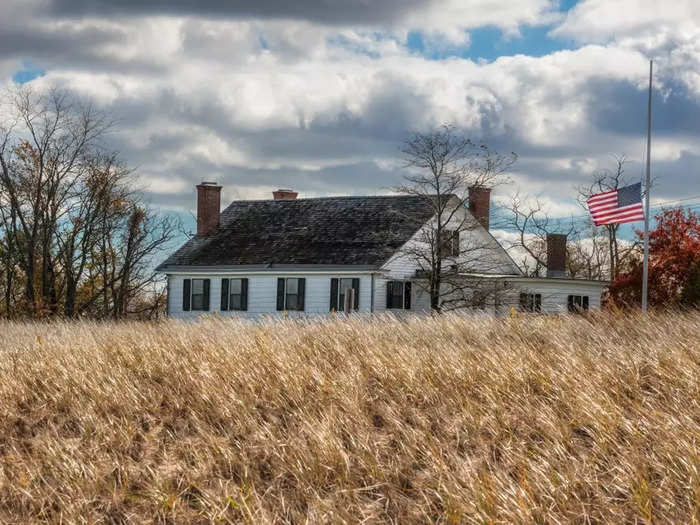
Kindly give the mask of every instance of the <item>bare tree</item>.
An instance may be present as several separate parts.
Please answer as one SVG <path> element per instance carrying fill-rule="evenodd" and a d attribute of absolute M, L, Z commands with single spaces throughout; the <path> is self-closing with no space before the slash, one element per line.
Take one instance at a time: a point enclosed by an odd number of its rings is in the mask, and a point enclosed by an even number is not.
<path fill-rule="evenodd" d="M 567 262 L 566 273 L 570 278 L 603 279 L 609 265 L 607 254 L 607 242 L 589 220 L 583 224 L 572 217 L 564 218 L 553 218 L 539 199 L 524 198 L 517 192 L 504 207 L 507 213 L 503 220 L 504 229 L 513 233 L 514 237 L 504 240 L 504 244 L 511 253 L 517 254 L 522 271 L 530 277 L 544 276 L 547 268 L 547 236 L 554 233 L 567 235 Z"/>
<path fill-rule="evenodd" d="M 425 291 L 429 294 L 431 309 L 436 312 L 481 302 L 486 295 L 475 290 L 478 286 L 478 275 L 490 272 L 500 264 L 498 257 L 493 257 L 493 250 L 500 248 L 491 236 L 474 234 L 480 227 L 479 220 L 467 212 L 470 191 L 488 189 L 504 181 L 506 172 L 516 161 L 516 154 L 504 155 L 493 152 L 485 144 L 477 144 L 460 134 L 453 126 L 446 125 L 434 131 L 415 134 L 407 140 L 401 149 L 408 172 L 404 183 L 394 189 L 399 193 L 415 196 L 424 200 L 433 212 L 433 220 L 419 230 L 419 238 L 403 247 L 398 254 L 412 261 L 425 281 Z"/>
<path fill-rule="evenodd" d="M 19 88 L 9 95 L 13 116 L 9 125 L 3 125 L 0 137 L 0 186 L 17 220 L 20 234 L 15 240 L 25 278 L 25 302 L 33 312 L 47 307 L 52 313 L 57 310 L 55 263 L 52 244 L 56 230 L 65 210 L 65 202 L 82 170 L 82 161 L 111 125 L 104 115 L 95 111 L 91 105 L 78 103 L 59 90 L 36 94 L 30 88 Z"/>
<path fill-rule="evenodd" d="M 594 226 L 591 220 L 587 220 L 584 227 L 575 232 L 567 245 L 567 268 L 570 278 L 583 278 L 591 280 L 605 280 L 609 271 L 610 260 L 609 262 L 607 236 Z"/>
<path fill-rule="evenodd" d="M 507 214 L 504 218 L 504 229 L 514 232 L 515 238 L 505 241 L 507 249 L 521 255 L 521 268 L 526 275 L 533 276 L 540 276 L 547 267 L 547 247 L 546 243 L 547 235 L 554 233 L 566 234 L 568 239 L 572 239 L 577 233 L 573 217 L 564 221 L 551 217 L 542 203 L 539 199 L 524 198 L 517 192 L 511 199 L 510 203 L 504 206 Z"/>
<path fill-rule="evenodd" d="M 40 93 L 21 87 L 9 93 L 5 99 L 10 110 L 0 124 L 0 251 L 4 289 L 4 313 L 23 312 L 29 315 L 63 315 L 71 317 L 79 313 L 97 315 L 94 307 L 97 296 L 103 298 L 101 316 L 121 317 L 128 312 L 128 304 L 140 290 L 154 280 L 149 260 L 174 236 L 176 226 L 171 218 L 157 216 L 146 207 L 116 155 L 103 152 L 102 139 L 112 125 L 112 120 L 92 106 L 55 89 Z M 101 263 L 106 269 L 99 284 L 94 279 Z M 18 283 L 23 287 L 22 302 L 15 300 Z"/>

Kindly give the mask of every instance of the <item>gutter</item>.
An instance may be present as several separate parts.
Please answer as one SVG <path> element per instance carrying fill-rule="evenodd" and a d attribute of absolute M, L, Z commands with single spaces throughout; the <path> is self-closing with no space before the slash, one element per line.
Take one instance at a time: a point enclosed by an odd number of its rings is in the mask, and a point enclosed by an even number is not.
<path fill-rule="evenodd" d="M 378 270 L 377 266 L 373 265 L 327 265 L 305 264 L 260 264 L 256 265 L 170 265 L 172 266 L 160 265 L 155 271 L 168 274 L 203 273 L 278 273 L 282 272 L 297 273 L 316 273 L 323 272 L 346 273 L 369 273 Z"/>
<path fill-rule="evenodd" d="M 317 275 L 329 275 L 333 276 L 346 275 L 356 275 L 361 274 L 373 276 L 376 272 L 375 270 L 334 270 L 330 269 L 318 270 L 296 270 L 291 268 L 287 270 L 281 269 L 277 269 L 265 271 L 259 270 L 228 270 L 224 269 L 216 270 L 205 270 L 199 269 L 185 270 L 181 269 L 175 270 L 166 270 L 162 272 L 168 275 L 200 275 L 204 276 L 219 275 L 235 275 L 239 274 L 246 275 Z"/>

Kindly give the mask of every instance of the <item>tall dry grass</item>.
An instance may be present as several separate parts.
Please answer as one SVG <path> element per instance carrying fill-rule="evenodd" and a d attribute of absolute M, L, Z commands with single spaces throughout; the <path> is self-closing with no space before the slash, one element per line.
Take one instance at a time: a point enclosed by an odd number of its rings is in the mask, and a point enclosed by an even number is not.
<path fill-rule="evenodd" d="M 538 317 L 470 320 L 451 317 L 404 321 L 388 318 L 372 320 L 286 321 L 251 325 L 225 319 L 198 323 L 126 324 L 0 324 L 0 519 L 1 523 L 46 522 L 81 523 L 297 522 L 614 523 L 700 522 L 700 313 L 649 316 Z"/>

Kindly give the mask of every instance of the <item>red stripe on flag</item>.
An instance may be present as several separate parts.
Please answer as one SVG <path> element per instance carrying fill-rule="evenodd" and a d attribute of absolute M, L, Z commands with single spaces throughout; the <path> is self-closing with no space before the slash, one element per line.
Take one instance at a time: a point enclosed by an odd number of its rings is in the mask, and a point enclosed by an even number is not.
<path fill-rule="evenodd" d="M 644 218 L 643 210 L 639 209 L 640 210 L 635 210 L 600 218 L 593 218 L 596 225 L 619 223 L 626 222 L 630 222 L 636 220 L 640 220 Z"/>
<path fill-rule="evenodd" d="M 620 218 L 606 220 L 601 222 L 594 222 L 596 226 L 606 225 L 611 224 L 620 224 L 639 221 L 644 220 L 644 214 L 638 214 L 632 216 Z"/>
<path fill-rule="evenodd" d="M 617 206 L 617 200 L 616 198 L 612 200 L 607 202 L 589 203 L 588 205 L 590 209 L 595 209 L 603 207 L 616 206 Z"/>
<path fill-rule="evenodd" d="M 623 214 L 630 211 L 643 210 L 642 203 L 636 203 L 631 205 L 626 206 L 612 209 L 599 211 L 591 214 L 597 217 L 605 217 L 613 215 Z"/>
<path fill-rule="evenodd" d="M 606 213 L 610 211 L 613 211 L 617 209 L 617 206 L 608 206 L 604 207 L 598 208 L 593 208 L 589 209 L 590 213 L 595 216 L 596 215 Z"/>
<path fill-rule="evenodd" d="M 640 209 L 630 210 L 618 213 L 605 215 L 606 216 L 598 216 L 594 217 L 594 220 L 601 221 L 612 219 L 616 217 L 621 217 L 629 215 L 642 213 L 643 215 L 643 211 L 640 207 Z"/>

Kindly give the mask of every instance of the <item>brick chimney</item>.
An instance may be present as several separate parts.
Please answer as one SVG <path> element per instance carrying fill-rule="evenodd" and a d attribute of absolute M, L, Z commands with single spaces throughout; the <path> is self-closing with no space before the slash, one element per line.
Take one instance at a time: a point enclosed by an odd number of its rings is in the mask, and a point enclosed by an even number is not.
<path fill-rule="evenodd" d="M 484 228 L 488 230 L 489 228 L 490 195 L 491 189 L 486 187 L 478 186 L 469 187 L 468 202 L 469 211 Z"/>
<path fill-rule="evenodd" d="M 279 189 L 273 192 L 273 196 L 274 200 L 294 200 L 298 197 L 298 193 L 290 189 Z"/>
<path fill-rule="evenodd" d="M 219 226 L 220 220 L 220 195 L 222 187 L 215 182 L 203 182 L 196 186 L 197 190 L 197 235 L 206 236 L 215 233 Z"/>
<path fill-rule="evenodd" d="M 547 278 L 562 278 L 566 277 L 566 262 L 567 256 L 566 252 L 567 236 L 566 234 L 547 234 L 546 240 L 547 248 Z"/>

